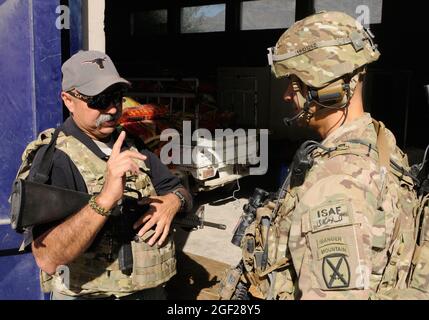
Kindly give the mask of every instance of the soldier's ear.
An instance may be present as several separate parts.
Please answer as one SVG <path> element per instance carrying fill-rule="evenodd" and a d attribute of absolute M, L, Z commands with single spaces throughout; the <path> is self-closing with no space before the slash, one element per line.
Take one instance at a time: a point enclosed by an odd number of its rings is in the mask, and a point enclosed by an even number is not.
<path fill-rule="evenodd" d="M 61 91 L 61 97 L 63 101 L 65 106 L 66 106 L 70 113 L 74 113 L 73 112 L 75 108 L 75 104 L 73 99 L 74 99 L 71 95 L 63 91 L 62 93 Z"/>

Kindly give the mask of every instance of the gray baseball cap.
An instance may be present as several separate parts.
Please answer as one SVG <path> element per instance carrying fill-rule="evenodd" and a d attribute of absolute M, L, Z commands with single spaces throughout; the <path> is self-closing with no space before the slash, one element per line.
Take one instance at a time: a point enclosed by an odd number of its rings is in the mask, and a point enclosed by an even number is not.
<path fill-rule="evenodd" d="M 80 51 L 71 57 L 63 64 L 62 69 L 63 78 L 62 81 L 62 91 L 69 91 L 74 89 L 85 95 L 94 96 L 100 93 L 112 85 L 118 83 L 122 83 L 126 85 L 131 86 L 129 82 L 121 77 L 118 73 L 112 61 L 108 55 L 102 52 L 96 51 Z"/>

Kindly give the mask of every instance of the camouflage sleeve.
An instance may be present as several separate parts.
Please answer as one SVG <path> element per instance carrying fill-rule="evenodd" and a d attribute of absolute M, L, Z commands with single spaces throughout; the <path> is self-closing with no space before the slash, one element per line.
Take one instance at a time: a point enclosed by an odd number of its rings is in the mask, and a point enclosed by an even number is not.
<path fill-rule="evenodd" d="M 371 296 L 372 301 L 373 300 L 428 300 L 429 298 L 429 293 L 421 291 L 417 289 L 413 288 L 409 288 L 397 289 L 395 288 L 381 293 L 377 293 Z"/>
<path fill-rule="evenodd" d="M 366 299 L 370 297 L 370 278 L 372 267 L 372 244 L 377 233 L 376 225 L 377 213 L 375 196 L 371 193 L 366 185 L 352 176 L 340 174 L 341 175 L 331 175 L 321 179 L 315 183 L 302 195 L 293 218 L 290 236 L 289 246 L 298 278 L 299 288 L 302 294 L 300 299 Z"/>

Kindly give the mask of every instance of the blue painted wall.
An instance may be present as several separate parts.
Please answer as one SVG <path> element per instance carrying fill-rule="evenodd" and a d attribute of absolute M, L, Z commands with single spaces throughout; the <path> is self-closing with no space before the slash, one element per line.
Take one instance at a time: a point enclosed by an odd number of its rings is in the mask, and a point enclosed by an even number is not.
<path fill-rule="evenodd" d="M 31 253 L 18 254 L 17 248 L 22 241 L 22 237 L 19 235 L 7 225 L 2 225 L 0 228 L 0 299 L 29 300 L 37 300 L 44 299 L 45 295 L 41 292 L 39 282 L 39 270 Z"/>
<path fill-rule="evenodd" d="M 83 48 L 83 44 L 82 21 L 82 14 L 81 16 L 82 8 L 82 0 L 69 0 L 70 14 L 70 33 L 69 37 L 70 37 L 69 41 L 70 45 L 70 56 L 76 53 Z"/>
<path fill-rule="evenodd" d="M 35 138 L 39 132 L 47 128 L 58 126 L 62 121 L 62 107 L 60 99 L 61 77 L 61 35 L 55 24 L 57 17 L 55 10 L 59 4 L 59 0 L 0 0 L 0 106 L 1 110 L 0 125 L 0 299 L 44 299 L 39 287 L 38 269 L 31 254 L 24 254 L 16 255 L 16 250 L 19 246 L 22 238 L 9 228 L 9 205 L 7 200 L 10 193 L 10 189 L 20 163 L 21 155 L 26 145 Z"/>

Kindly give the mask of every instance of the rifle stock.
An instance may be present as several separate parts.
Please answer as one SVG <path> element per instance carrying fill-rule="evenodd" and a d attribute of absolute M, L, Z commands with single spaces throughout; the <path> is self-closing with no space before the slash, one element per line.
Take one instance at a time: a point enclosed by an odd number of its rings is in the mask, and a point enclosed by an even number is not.
<path fill-rule="evenodd" d="M 61 220 L 77 212 L 87 204 L 91 196 L 89 194 L 65 189 L 58 187 L 29 181 L 18 179 L 14 181 L 11 197 L 11 225 L 13 229 L 20 233 L 30 226 L 44 224 L 55 221 Z"/>
<path fill-rule="evenodd" d="M 19 233 L 24 232 L 26 228 L 33 226 L 61 220 L 81 210 L 88 202 L 91 196 L 90 194 L 66 189 L 50 185 L 19 179 L 14 181 L 11 197 L 11 227 Z M 173 220 L 173 224 L 186 227 L 197 228 L 201 228 L 205 226 L 226 230 L 226 226 L 222 224 L 218 224 L 204 221 L 205 218 L 189 214 L 184 216 L 178 216 Z M 138 207 L 136 199 L 125 196 L 122 202 Z M 144 207 L 139 207 L 143 211 Z"/>

